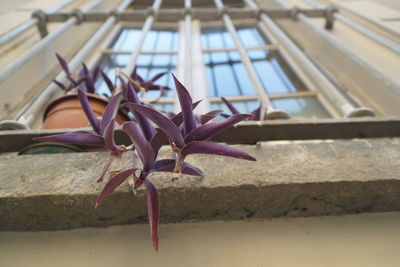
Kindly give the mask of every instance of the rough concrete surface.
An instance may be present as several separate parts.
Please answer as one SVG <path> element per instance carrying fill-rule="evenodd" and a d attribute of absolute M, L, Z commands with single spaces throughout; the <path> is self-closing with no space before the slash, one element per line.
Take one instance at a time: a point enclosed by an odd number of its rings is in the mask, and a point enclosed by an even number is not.
<path fill-rule="evenodd" d="M 257 162 L 246 161 L 217 156 L 199 155 L 189 157 L 189 162 L 203 170 L 205 174 L 204 178 L 185 176 L 177 182 L 171 182 L 171 175 L 167 173 L 155 174 L 149 177 L 160 191 L 161 219 L 162 223 L 222 219 L 235 219 L 290 216 L 290 217 L 327 215 L 400 210 L 400 138 L 395 138 L 324 141 L 276 142 L 263 143 L 259 146 L 242 145 L 237 146 L 257 158 Z M 144 195 L 141 189 L 136 197 L 125 183 L 111 195 L 95 210 L 94 206 L 95 200 L 104 185 L 95 183 L 108 156 L 108 153 L 74 153 L 62 154 L 27 156 L 0 156 L 0 230 L 50 230 L 147 222 Z M 169 149 L 161 153 L 161 159 L 169 156 Z M 129 166 L 129 154 L 122 164 Z"/>

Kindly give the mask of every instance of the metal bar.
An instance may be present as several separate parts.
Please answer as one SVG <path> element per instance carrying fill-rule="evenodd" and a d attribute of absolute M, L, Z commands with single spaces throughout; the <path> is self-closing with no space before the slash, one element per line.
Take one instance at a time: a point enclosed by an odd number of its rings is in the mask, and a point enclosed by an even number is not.
<path fill-rule="evenodd" d="M 376 117 L 374 118 L 353 118 L 331 119 L 283 120 L 270 120 L 255 122 L 242 122 L 230 128 L 213 138 L 214 141 L 232 143 L 254 143 L 260 141 L 283 140 L 337 139 L 366 138 L 400 137 L 400 117 Z M 51 130 L 24 130 L 0 131 L 0 153 L 14 152 L 19 151 L 34 143 L 33 138 L 37 137 L 76 131 L 76 129 L 53 129 Z M 131 144 L 129 137 L 120 130 L 116 130 L 115 139 L 118 144 Z M 82 128 L 82 130 L 91 130 L 88 128 Z"/>
<path fill-rule="evenodd" d="M 208 98 L 208 90 L 206 74 L 206 69 L 204 64 L 204 60 L 201 45 L 201 23 L 197 20 L 192 20 L 192 52 L 193 62 L 192 69 L 193 85 L 192 83 L 193 92 L 195 95 L 195 100 L 199 100 L 204 99 L 200 103 L 195 112 L 204 113 L 210 111 L 210 102 Z"/>
<path fill-rule="evenodd" d="M 339 13 L 335 12 L 331 15 L 339 21 L 356 31 L 387 48 L 398 54 L 400 54 L 400 45 L 399 45 L 391 40 L 365 27 L 351 19 Z M 314 0 L 306 0 L 307 3 L 316 8 L 325 8 L 325 7 Z"/>
<path fill-rule="evenodd" d="M 258 50 L 262 49 L 267 50 L 276 50 L 280 47 L 276 44 L 266 44 L 268 45 L 263 45 L 247 47 L 243 47 L 247 50 Z M 235 48 L 212 48 L 210 49 L 205 49 L 201 50 L 205 53 L 224 52 L 230 52 L 238 50 Z M 107 48 L 102 50 L 103 55 L 104 54 L 131 54 L 131 50 L 116 50 Z M 160 54 L 164 55 L 173 54 L 177 54 L 177 51 L 141 51 L 141 54 Z"/>
<path fill-rule="evenodd" d="M 101 51 L 103 52 L 101 53 L 106 54 L 129 54 L 129 56 L 132 52 L 128 50 L 117 50 L 109 49 L 105 49 Z M 144 54 L 149 54 L 166 55 L 177 54 L 177 51 L 142 51 L 139 53 Z"/>
<path fill-rule="evenodd" d="M 228 14 L 224 13 L 224 6 L 221 0 L 214 0 L 215 5 L 219 9 L 222 14 L 222 18 L 227 29 L 231 36 L 240 55 L 242 61 L 245 67 L 250 79 L 253 84 L 257 94 L 260 98 L 260 102 L 263 110 L 263 112 L 267 112 L 267 118 L 272 119 L 286 119 L 290 117 L 287 112 L 281 110 L 277 110 L 273 107 L 271 102 L 268 97 L 260 80 L 248 55 L 246 50 L 241 43 L 240 39 L 237 33 L 233 23 Z"/>
<path fill-rule="evenodd" d="M 101 45 L 100 51 L 108 50 L 108 48 L 112 43 L 120 32 L 122 27 L 120 23 L 117 23 L 113 28 Z M 87 65 L 90 70 L 93 70 L 96 65 L 98 65 L 103 57 L 104 54 L 102 52 L 100 53 L 96 53 Z"/>
<path fill-rule="evenodd" d="M 260 49 L 267 50 L 277 50 L 279 46 L 276 44 L 267 44 L 265 45 L 254 46 L 248 47 L 244 47 L 245 50 L 262 50 Z M 235 48 L 212 48 L 210 49 L 203 49 L 203 53 L 224 52 L 230 52 L 238 50 Z"/>
<path fill-rule="evenodd" d="M 15 119 L 20 123 L 26 125 L 31 125 L 43 107 L 45 105 L 52 99 L 58 90 L 55 86 L 51 83 L 30 103 L 28 107 L 23 110 Z M 105 34 L 112 26 L 117 20 L 115 16 L 110 16 L 107 20 L 96 32 L 84 46 L 80 50 L 73 58 L 69 63 L 69 67 L 71 72 L 75 72 L 79 67 L 81 63 L 92 51 L 98 44 Z M 116 10 L 123 10 L 131 4 L 132 0 L 124 0 Z M 61 71 L 56 77 L 57 80 L 63 83 L 67 81 L 65 74 Z"/>
<path fill-rule="evenodd" d="M 136 62 L 139 56 L 143 44 L 148 32 L 149 32 L 153 24 L 155 19 L 155 15 L 158 11 L 162 3 L 162 0 L 156 0 L 153 2 L 152 9 L 152 13 L 148 15 L 148 16 L 145 21 L 142 28 L 141 35 L 135 47 L 132 52 L 127 66 L 125 67 L 124 72 L 129 75 L 132 71 L 136 65 Z"/>
<path fill-rule="evenodd" d="M 0 39 L 0 46 L 5 44 L 11 41 L 23 33 L 27 31 L 37 25 L 38 21 L 38 19 L 34 18 L 32 18 L 27 21 L 8 32 L 1 36 Z M 57 12 L 61 10 L 72 3 L 76 1 L 77 0 L 67 0 L 55 6 L 48 11 L 48 14 L 52 14 Z"/>
<path fill-rule="evenodd" d="M 266 27 L 280 42 L 287 50 L 299 63 L 303 68 L 304 71 L 318 84 L 319 88 L 341 112 L 345 116 L 349 117 L 370 116 L 374 116 L 374 112 L 370 109 L 365 107 L 356 107 L 345 98 L 329 80 L 305 55 L 301 50 L 277 25 L 274 21 L 265 14 L 260 13 L 260 18 Z M 253 0 L 244 0 L 249 6 L 255 10 L 257 10 L 258 6 Z"/>
<path fill-rule="evenodd" d="M 184 18 L 188 13 L 187 9 L 177 8 L 175 9 L 160 9 L 154 14 L 158 21 L 175 21 L 179 18 Z M 214 8 L 189 8 L 192 19 L 209 20 L 219 20 L 222 14 Z M 132 10 L 114 13 L 119 16 L 119 21 L 143 21 L 148 13 L 148 9 L 135 9 L 137 10 Z M 254 19 L 254 10 L 247 8 L 229 8 L 224 11 L 229 14 L 232 19 Z M 265 13 L 272 18 L 289 18 L 293 16 L 292 9 L 284 8 L 260 8 L 259 11 Z M 90 22 L 102 22 L 111 14 L 108 12 L 83 12 L 83 21 Z M 326 17 L 327 12 L 331 9 L 297 9 L 297 12 L 313 18 L 317 18 Z M 70 18 L 73 12 L 60 12 L 55 14 L 46 14 L 46 20 L 49 22 L 63 22 Z"/>
<path fill-rule="evenodd" d="M 297 91 L 299 92 L 287 93 L 280 93 L 268 94 L 269 99 L 288 98 L 310 97 L 312 97 L 317 96 L 317 92 L 313 91 Z M 253 96 L 245 95 L 240 95 L 238 96 L 234 96 L 224 97 L 226 98 L 230 101 L 234 102 L 243 101 L 249 101 L 258 100 L 258 97 L 254 95 Z M 209 97 L 209 101 L 214 103 L 217 102 L 222 102 L 221 97 Z"/>
<path fill-rule="evenodd" d="M 192 86 L 192 19 L 191 15 L 190 10 L 192 6 L 191 0 L 185 0 L 184 7 L 185 7 L 184 28 L 185 45 L 184 62 L 184 82 L 185 86 L 189 89 L 189 91 L 193 93 Z"/>
<path fill-rule="evenodd" d="M 0 75 L 0 85 L 11 76 L 15 72 L 19 69 L 30 60 L 38 53 L 43 50 L 48 46 L 52 44 L 53 41 L 73 26 L 78 22 L 78 18 L 72 17 L 56 30 L 41 40 L 37 43 L 29 50 L 15 61 L 6 68 Z M 102 0 L 95 0 L 85 7 L 83 10 L 86 11 L 90 10 L 94 8 L 102 2 Z"/>
<path fill-rule="evenodd" d="M 298 21 L 304 24 L 310 30 L 317 34 L 341 53 L 360 66 L 363 70 L 367 72 L 369 76 L 379 83 L 384 84 L 388 88 L 393 91 L 398 92 L 400 89 L 396 82 L 382 72 L 382 70 L 378 68 L 371 62 L 370 62 L 363 57 L 359 55 L 356 51 L 350 48 L 341 42 L 335 37 L 331 34 L 325 30 L 321 28 L 303 14 L 298 14 L 297 17 Z M 365 114 L 365 107 L 361 112 L 357 110 L 346 115 L 349 116 L 354 116 L 371 114 L 371 110 Z M 290 5 L 280 0 L 275 0 L 273 1 L 285 8 L 290 8 Z"/>
<path fill-rule="evenodd" d="M 296 62 L 289 54 L 283 46 L 279 46 L 277 51 L 284 61 L 289 65 L 291 69 L 294 73 L 300 80 L 304 84 L 307 89 L 316 93 L 317 98 L 327 110 L 332 117 L 337 118 L 341 116 L 336 107 L 329 101 L 327 99 L 321 92 L 317 87 L 315 83 L 314 84 L 308 75 L 304 72 L 303 67 Z M 263 23 L 260 20 L 258 23 L 258 27 L 269 40 L 270 42 L 274 43 L 278 43 L 275 37 L 271 34 Z"/>

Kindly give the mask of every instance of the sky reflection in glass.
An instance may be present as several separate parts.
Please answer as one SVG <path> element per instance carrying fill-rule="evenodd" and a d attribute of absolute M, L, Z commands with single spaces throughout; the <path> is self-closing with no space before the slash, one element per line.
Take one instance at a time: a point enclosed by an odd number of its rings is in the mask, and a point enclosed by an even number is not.
<path fill-rule="evenodd" d="M 259 107 L 259 102 L 254 100 L 255 101 L 232 101 L 231 103 L 237 108 L 239 112 L 244 113 L 249 113 L 255 109 Z M 214 102 L 216 103 L 211 103 L 211 106 L 212 110 L 221 110 L 226 114 L 231 114 L 231 113 L 224 103 L 218 103 Z"/>
<path fill-rule="evenodd" d="M 323 107 L 316 97 L 299 97 L 297 98 L 287 98 L 271 99 L 272 104 L 274 108 L 284 110 L 293 118 L 329 118 L 331 117 L 324 107 Z"/>
<path fill-rule="evenodd" d="M 138 56 L 137 65 L 137 72 L 143 79 L 147 80 L 151 78 L 155 75 L 161 72 L 175 72 L 176 68 L 176 54 L 142 54 Z M 151 30 L 146 36 L 143 46 L 142 51 L 176 51 L 178 46 L 178 34 L 176 31 L 164 30 Z M 140 36 L 140 30 L 136 29 L 124 28 L 111 46 L 112 49 L 125 51 L 134 49 Z M 100 64 L 102 65 L 105 73 L 114 80 L 116 68 L 124 69 L 128 63 L 131 55 L 121 54 L 115 54 L 111 55 L 105 55 L 102 59 Z M 156 81 L 156 85 L 168 86 L 174 89 L 170 73 Z M 98 90 L 101 94 L 110 95 L 110 92 L 101 78 L 97 83 Z M 155 98 L 159 96 L 159 92 L 157 91 L 146 93 L 146 98 Z M 166 96 L 173 96 L 173 91 L 168 91 Z"/>

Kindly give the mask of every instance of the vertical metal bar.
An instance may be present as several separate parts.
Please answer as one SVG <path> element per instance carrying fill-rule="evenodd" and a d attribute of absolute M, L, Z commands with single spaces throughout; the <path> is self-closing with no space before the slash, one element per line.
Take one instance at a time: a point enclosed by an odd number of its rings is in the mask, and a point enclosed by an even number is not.
<path fill-rule="evenodd" d="M 192 24 L 191 9 L 192 5 L 191 0 L 185 0 L 185 5 L 184 3 L 185 8 L 184 27 L 185 46 L 184 67 L 184 82 L 186 87 L 190 90 L 192 90 Z"/>
<path fill-rule="evenodd" d="M 282 57 L 284 61 L 288 64 L 295 74 L 301 81 L 309 90 L 317 93 L 316 96 L 323 105 L 327 110 L 332 117 L 337 118 L 341 116 L 341 114 L 333 104 L 329 101 L 327 99 L 325 95 L 321 93 L 317 86 L 304 71 L 302 66 L 297 63 L 289 54 L 284 47 L 280 45 L 277 50 Z M 259 21 L 258 26 L 262 32 L 273 44 L 277 44 L 278 42 L 276 39 L 266 27 L 263 22 Z"/>
<path fill-rule="evenodd" d="M 196 110 L 197 112 L 202 113 L 208 112 L 210 109 L 210 102 L 208 98 L 208 94 L 206 82 L 207 78 L 206 78 L 204 61 L 203 56 L 201 49 L 201 26 L 198 20 L 194 20 L 192 23 L 192 66 L 189 66 L 192 73 L 192 80 L 193 78 L 192 87 L 192 94 L 195 101 L 203 99 L 203 100 L 199 105 Z"/>
<path fill-rule="evenodd" d="M 338 90 L 329 80 L 311 61 L 283 31 L 276 25 L 274 21 L 265 14 L 260 14 L 260 18 L 266 27 L 280 42 L 287 50 L 298 62 L 306 73 L 318 84 L 319 88 L 341 112 L 345 116 L 350 117 L 373 116 L 376 114 L 372 110 L 366 107 L 356 107 L 339 92 Z M 259 10 L 257 4 L 252 0 L 244 0 L 249 6 L 251 8 L 255 10 Z"/>
<path fill-rule="evenodd" d="M 15 118 L 20 123 L 26 125 L 31 125 L 34 121 L 34 120 L 43 108 L 54 96 L 59 90 L 51 83 Z M 80 50 L 72 59 L 69 63 L 69 67 L 71 72 L 75 72 L 79 67 L 81 63 L 92 51 L 98 44 L 99 42 L 116 21 L 117 20 L 115 16 L 110 16 L 102 25 L 90 39 Z M 122 11 L 128 7 L 133 0 L 126 0 L 121 3 L 117 9 L 117 11 Z M 62 83 L 66 82 L 67 79 L 64 72 L 60 72 L 55 78 Z"/>
<path fill-rule="evenodd" d="M 368 38 L 372 40 L 389 49 L 398 54 L 400 54 L 400 46 L 396 43 L 381 35 L 369 29 L 339 13 L 335 12 L 334 14 L 333 12 L 333 17 L 344 24 Z M 324 6 L 318 3 L 314 0 L 306 0 L 307 4 L 308 2 L 312 7 L 317 8 L 325 8 Z"/>
<path fill-rule="evenodd" d="M 136 45 L 131 54 L 128 64 L 124 70 L 125 73 L 129 75 L 132 71 L 136 65 L 136 62 L 138 58 L 143 44 L 148 33 L 152 27 L 153 23 L 154 23 L 155 17 L 154 13 L 156 13 L 159 9 L 162 3 L 162 0 L 156 0 L 153 2 L 152 9 L 152 14 L 149 15 L 146 19 L 144 23 L 142 28 L 141 35 Z"/>
<path fill-rule="evenodd" d="M 248 55 L 246 50 L 241 43 L 240 39 L 237 33 L 233 23 L 228 14 L 224 13 L 224 6 L 221 0 L 214 0 L 215 5 L 222 13 L 222 18 L 227 29 L 231 36 L 240 55 L 241 59 L 252 82 L 260 99 L 261 105 L 264 111 L 267 111 L 267 119 L 286 119 L 290 117 L 287 112 L 280 110 L 274 109 L 270 100 L 258 76 Z"/>
<path fill-rule="evenodd" d="M 399 89 L 398 85 L 390 78 L 382 72 L 379 68 L 375 67 L 373 63 L 360 56 L 358 53 L 341 42 L 331 34 L 314 23 L 313 21 L 303 14 L 298 14 L 297 18 L 299 22 L 303 23 L 310 30 L 317 34 L 341 53 L 353 61 L 357 64 L 364 70 L 374 79 L 394 91 L 398 91 Z M 275 0 L 273 1 L 285 8 L 290 8 L 292 6 L 280 0 Z M 352 116 L 356 116 L 360 113 L 356 112 L 356 114 L 351 114 Z"/>
<path fill-rule="evenodd" d="M 120 23 L 113 27 L 113 28 L 106 38 L 101 46 L 101 51 L 100 53 L 96 53 L 89 63 L 87 64 L 88 68 L 92 70 L 100 61 L 102 58 L 104 54 L 103 53 L 104 50 L 108 49 L 108 48 L 115 39 L 118 34 L 121 30 L 121 25 Z"/>
<path fill-rule="evenodd" d="M 37 25 L 38 21 L 38 19 L 34 18 L 32 18 L 27 21 L 8 32 L 1 36 L 0 39 L 0 46 L 5 44 L 11 41 L 23 33 Z M 49 14 L 56 13 L 77 0 L 67 0 L 55 6 L 48 11 Z"/>
<path fill-rule="evenodd" d="M 41 51 L 47 48 L 56 39 L 70 28 L 74 26 L 78 22 L 78 18 L 72 17 L 67 20 L 64 24 L 55 30 L 55 31 L 48 35 L 37 43 L 29 50 L 15 61 L 6 68 L 0 75 L 0 84 L 6 80 L 15 72 L 19 69 Z M 86 12 L 94 8 L 102 2 L 102 0 L 95 0 L 85 7 L 82 11 Z"/>

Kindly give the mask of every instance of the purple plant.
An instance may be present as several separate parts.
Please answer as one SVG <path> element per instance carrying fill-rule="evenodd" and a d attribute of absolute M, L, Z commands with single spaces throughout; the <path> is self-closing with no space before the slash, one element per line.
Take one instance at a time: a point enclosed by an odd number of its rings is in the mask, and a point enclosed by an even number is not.
<path fill-rule="evenodd" d="M 244 120 L 253 121 L 258 121 L 262 120 L 261 115 L 262 108 L 261 105 L 250 113 L 251 116 Z M 231 112 L 234 115 L 239 114 L 241 113 L 234 107 L 232 103 L 227 100 L 226 98 L 222 97 L 221 98 L 221 99 Z M 231 117 L 232 115 L 224 114 L 220 114 L 226 118 Z"/>
<path fill-rule="evenodd" d="M 53 80 L 54 83 L 62 90 L 66 92 L 78 87 L 86 78 L 86 77 L 83 72 L 80 72 L 78 77 L 76 80 L 73 76 L 68 66 L 68 64 L 64 58 L 57 53 L 56 52 L 56 56 L 58 60 L 58 61 L 62 68 L 66 76 L 66 77 L 70 82 L 70 83 L 66 85 L 54 79 Z"/>
<path fill-rule="evenodd" d="M 157 74 L 150 79 L 146 81 L 138 74 L 137 73 L 137 67 L 135 67 L 130 75 L 130 78 L 137 82 L 137 85 L 133 84 L 134 88 L 137 93 L 142 92 L 152 91 L 155 90 L 160 90 L 162 96 L 164 96 L 166 90 L 172 90 L 167 86 L 163 86 L 154 84 L 155 82 L 163 76 L 167 74 L 169 72 L 162 72 Z"/>
<path fill-rule="evenodd" d="M 169 118 L 150 106 L 142 104 L 131 82 L 127 85 L 125 94 L 126 100 L 126 105 L 134 116 L 134 120 L 125 122 L 121 129 L 130 137 L 132 144 L 127 147 L 115 144 L 114 137 L 115 116 L 122 97 L 121 93 L 115 95 L 108 105 L 101 119 L 96 118 L 88 103 L 87 97 L 83 91 L 78 90 L 79 99 L 93 129 L 92 131 L 80 131 L 45 137 L 36 138 L 36 140 L 59 142 L 71 144 L 103 146 L 110 151 L 110 158 L 105 165 L 98 181 L 102 181 L 110 167 L 113 159 L 118 158 L 123 153 L 135 149 L 138 156 L 142 163 L 142 168 L 137 168 L 135 157 L 130 168 L 120 171 L 112 172 L 109 180 L 96 200 L 96 206 L 100 203 L 120 185 L 127 180 L 134 191 L 144 185 L 146 194 L 148 217 L 150 226 L 151 240 L 154 249 L 158 251 L 158 229 L 160 214 L 159 196 L 156 188 L 148 178 L 149 174 L 156 172 L 173 172 L 172 180 L 178 179 L 181 173 L 196 176 L 203 176 L 203 172 L 198 168 L 187 163 L 184 159 L 193 154 L 209 154 L 225 156 L 254 161 L 253 157 L 246 153 L 228 146 L 210 141 L 213 136 L 239 122 L 252 116 L 247 114 L 235 114 L 221 122 L 206 123 L 219 115 L 221 111 L 213 111 L 200 116 L 192 113 L 200 101 L 193 103 L 192 99 L 185 87 L 173 76 L 182 112 L 175 115 L 171 113 Z M 158 153 L 162 145 L 169 143 L 175 155 L 175 159 L 167 159 L 157 160 Z M 154 128 L 153 123 L 159 127 Z"/>

